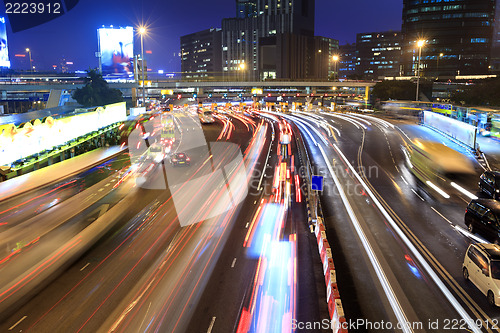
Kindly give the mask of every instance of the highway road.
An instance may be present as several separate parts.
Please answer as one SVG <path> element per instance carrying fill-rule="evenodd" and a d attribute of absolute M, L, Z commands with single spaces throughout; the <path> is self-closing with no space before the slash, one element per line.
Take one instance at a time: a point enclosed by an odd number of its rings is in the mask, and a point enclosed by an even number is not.
<path fill-rule="evenodd" d="M 27 264 L 41 262 L 40 266 L 24 280 L 14 282 L 0 294 L 6 299 L 24 282 L 39 279 L 37 287 L 9 307 L 8 317 L 0 326 L 1 331 L 76 332 L 156 330 L 184 332 L 212 325 L 215 331 L 238 326 L 241 321 L 243 304 L 252 300 L 247 291 L 252 288 L 259 260 L 250 256 L 242 245 L 262 199 L 271 200 L 274 173 L 276 161 L 277 140 L 271 140 L 272 130 L 279 131 L 278 124 L 256 117 L 252 119 L 239 115 L 219 115 L 216 124 L 200 126 L 197 116 L 186 113 L 176 115 L 178 141 L 173 148 L 177 152 L 186 152 L 191 159 L 190 167 L 172 167 L 167 157 L 162 163 L 138 167 L 136 176 L 125 170 L 126 164 L 106 164 L 107 176 L 99 179 L 100 167 L 88 172 L 88 187 L 78 194 L 87 197 L 102 196 L 55 228 L 49 227 L 47 233 L 28 250 L 23 248 L 22 256 L 10 258 L 1 269 L 21 273 Z M 294 302 L 280 314 L 289 326 L 292 312 L 305 319 L 318 321 L 328 316 L 324 293 L 317 285 L 323 278 L 315 244 L 308 231 L 302 200 L 293 204 L 281 237 L 293 239 L 286 248 L 289 256 L 297 256 L 297 246 L 307 254 L 298 257 L 300 273 L 288 292 L 274 297 L 294 297 Z M 90 236 L 80 236 L 96 225 L 106 223 L 107 218 L 113 220 L 114 226 L 101 236 L 100 240 L 82 253 L 76 252 L 47 276 L 37 274 L 53 264 L 42 261 L 45 255 L 72 246 Z M 265 307 L 254 313 L 253 327 L 273 324 L 269 316 L 262 325 Z M 63 206 L 70 198 L 54 206 L 64 216 L 73 205 Z M 260 295 L 272 292 L 275 278 L 268 273 L 268 286 Z M 281 275 L 281 269 L 293 275 L 288 264 L 274 271 Z M 228 287 L 213 295 L 224 280 Z M 271 218 L 266 218 L 267 226 L 279 225 Z M 295 301 L 297 297 L 303 300 L 297 310 Z M 226 304 L 236 304 L 229 312 Z M 287 201 L 293 202 L 289 192 Z M 275 244 L 282 244 L 278 236 Z M 58 184 L 44 190 L 57 188 Z M 302 281 L 300 289 L 295 284 Z"/>
<path fill-rule="evenodd" d="M 407 332 L 422 329 L 429 332 L 458 331 L 496 331 L 500 317 L 497 309 L 488 305 L 484 296 L 462 277 L 462 263 L 468 245 L 478 240 L 477 236 L 469 235 L 463 222 L 465 209 L 470 199 L 457 189 L 447 188 L 450 198 L 446 199 L 432 189 L 418 184 L 406 164 L 402 147 L 412 138 L 443 139 L 448 146 L 454 144 L 420 127 L 401 123 L 394 125 L 371 116 L 339 114 L 301 114 L 289 117 L 301 128 L 318 172 L 326 177 L 326 188 L 322 196 L 322 204 L 329 238 L 337 269 L 337 276 L 346 316 L 352 320 L 362 319 L 366 320 L 357 331 L 378 332 L 370 323 L 391 322 L 394 327 L 409 323 Z M 463 188 L 477 196 L 477 181 L 483 169 L 475 163 L 476 175 L 456 182 Z"/>
<path fill-rule="evenodd" d="M 320 203 L 335 264 L 339 289 L 347 321 L 358 323 L 349 330 L 356 332 L 377 332 L 381 330 L 399 332 L 495 332 L 500 316 L 497 309 L 489 306 L 484 296 L 462 277 L 461 267 L 467 246 L 482 239 L 466 232 L 463 217 L 470 196 L 477 195 L 477 180 L 484 168 L 464 151 L 474 164 L 475 175 L 454 180 L 460 187 L 443 187 L 449 198 L 416 181 L 407 164 L 404 149 L 414 138 L 437 140 L 459 150 L 453 143 L 429 130 L 406 121 L 386 120 L 367 115 L 318 113 L 275 114 L 267 111 L 251 117 L 240 114 L 217 114 L 215 124 L 201 125 L 195 111 L 185 110 L 174 115 L 176 141 L 171 152 L 184 152 L 190 159 L 190 166 L 172 166 L 168 155 L 158 163 L 149 157 L 147 147 L 159 139 L 158 122 L 150 121 L 129 136 L 130 151 L 81 174 L 1 203 L 2 239 L 0 304 L 2 311 L 1 331 L 34 332 L 129 332 L 134 331 L 197 332 L 258 332 L 291 331 L 292 318 L 302 322 L 318 322 L 328 317 L 322 268 L 314 235 L 309 232 L 299 154 L 304 157 L 302 145 L 306 147 L 316 173 L 326 177 Z M 290 147 L 280 144 L 286 134 L 292 138 Z"/>

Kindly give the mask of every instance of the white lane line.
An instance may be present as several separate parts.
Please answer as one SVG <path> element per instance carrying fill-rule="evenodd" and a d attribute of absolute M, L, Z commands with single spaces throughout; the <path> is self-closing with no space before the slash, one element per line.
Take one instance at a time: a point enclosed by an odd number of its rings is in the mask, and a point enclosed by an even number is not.
<path fill-rule="evenodd" d="M 478 197 L 467 190 L 460 186 L 454 182 L 451 182 L 451 186 L 453 187 L 469 198 L 474 200 L 477 199 L 478 199 Z"/>
<path fill-rule="evenodd" d="M 451 198 L 450 197 L 449 195 L 437 186 L 431 182 L 430 181 L 426 181 L 426 184 L 430 187 L 432 188 L 442 196 L 447 199 Z"/>
<path fill-rule="evenodd" d="M 215 315 L 212 319 L 207 331 L 207 333 L 211 333 L 216 319 Z"/>
<path fill-rule="evenodd" d="M 231 268 L 234 268 L 237 258 L 234 258 L 232 264 L 231 263 Z"/>
<path fill-rule="evenodd" d="M 456 228 L 454 229 L 460 232 L 466 236 L 474 240 L 479 243 L 491 243 L 486 240 L 469 232 L 469 231 L 459 226 L 456 225 L 452 227 Z"/>
<path fill-rule="evenodd" d="M 97 191 L 100 192 L 104 190 L 104 188 L 101 188 Z"/>
<path fill-rule="evenodd" d="M 266 160 L 264 164 L 264 168 L 263 168 L 259 183 L 258 184 L 257 189 L 260 190 L 261 190 L 261 185 L 263 178 L 265 174 L 266 165 L 267 167 L 268 165 L 268 160 L 270 156 L 270 152 L 272 145 L 272 143 L 269 144 L 268 154 L 266 158 Z"/>
<path fill-rule="evenodd" d="M 254 203 L 255 205 L 257 201 L 254 201 Z"/>
<path fill-rule="evenodd" d="M 249 226 L 249 223 L 247 223 L 245 227 L 247 230 Z"/>
<path fill-rule="evenodd" d="M 396 223 L 382 205 L 358 174 L 337 145 L 333 144 L 334 148 L 339 154 L 355 176 L 362 185 L 375 204 L 399 236 L 402 241 L 406 244 L 408 248 L 413 254 L 424 269 L 442 292 L 446 298 L 468 325 L 471 331 L 477 333 L 481 333 L 481 330 L 476 325 L 472 324 L 474 322 L 470 316 L 454 296 L 435 272 L 409 239 L 398 226 Z"/>
<path fill-rule="evenodd" d="M 26 316 L 22 317 L 21 319 L 8 329 L 9 331 L 13 329 L 25 319 L 28 317 Z"/>
<path fill-rule="evenodd" d="M 410 190 L 423 201 L 425 201 L 424 198 L 423 198 L 413 189 Z"/>
<path fill-rule="evenodd" d="M 106 187 L 111 185 L 112 184 L 108 183 L 104 185 L 106 186 Z"/>
<path fill-rule="evenodd" d="M 405 178 L 402 176 L 401 177 L 402 179 L 406 185 L 409 185 Z"/>
<path fill-rule="evenodd" d="M 432 210 L 436 212 L 436 213 L 450 224 L 454 224 L 442 214 L 433 207 L 431 207 Z"/>
<path fill-rule="evenodd" d="M 80 269 L 80 271 L 82 271 L 91 264 L 89 263 L 88 262 L 85 266 Z"/>
<path fill-rule="evenodd" d="M 323 148 L 319 145 L 319 149 L 324 159 L 330 174 L 338 190 L 347 213 L 351 220 L 352 224 L 355 229 L 363 247 L 375 272 L 387 298 L 394 313 L 398 321 L 402 326 L 405 333 L 414 332 L 411 328 L 403 324 L 408 322 L 407 316 L 402 308 L 398 299 L 371 245 L 366 236 L 340 183 L 340 181 L 334 172 Z M 348 162 L 347 166 L 351 166 Z"/>

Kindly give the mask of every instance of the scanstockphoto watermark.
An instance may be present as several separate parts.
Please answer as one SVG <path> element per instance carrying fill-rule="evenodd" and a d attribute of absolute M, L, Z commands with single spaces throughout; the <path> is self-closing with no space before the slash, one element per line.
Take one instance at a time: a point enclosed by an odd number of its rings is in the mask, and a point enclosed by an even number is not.
<path fill-rule="evenodd" d="M 429 325 L 432 323 L 424 323 L 419 321 L 415 322 L 394 323 L 390 321 L 386 321 L 382 320 L 378 321 L 372 321 L 360 318 L 355 320 L 348 320 L 341 322 L 336 320 L 324 319 L 320 321 L 299 321 L 293 318 L 292 321 L 291 326 L 293 330 L 304 330 L 308 331 L 317 330 L 332 330 L 335 332 L 341 329 L 347 330 L 368 331 L 379 331 L 408 329 L 415 330 L 421 330 L 432 325 Z"/>

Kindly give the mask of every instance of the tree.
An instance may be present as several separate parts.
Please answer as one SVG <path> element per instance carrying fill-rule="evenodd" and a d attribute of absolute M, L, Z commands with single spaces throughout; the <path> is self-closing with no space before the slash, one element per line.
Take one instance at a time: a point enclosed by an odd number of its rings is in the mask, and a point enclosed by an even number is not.
<path fill-rule="evenodd" d="M 109 86 L 97 69 L 89 69 L 87 72 L 87 76 L 85 79 L 85 86 L 81 88 L 76 89 L 72 96 L 78 103 L 86 107 L 106 105 L 123 101 L 122 93 L 119 89 L 109 88 Z"/>
<path fill-rule="evenodd" d="M 476 84 L 472 85 L 467 85 L 462 89 L 456 91 L 451 97 L 451 101 L 457 104 L 467 105 L 482 106 L 500 106 L 500 94 L 498 93 L 500 90 L 500 79 L 494 78 L 490 79 L 483 80 Z"/>
<path fill-rule="evenodd" d="M 373 87 L 372 94 L 375 99 L 380 99 L 381 101 L 385 101 L 390 99 L 405 100 L 414 100 L 416 93 L 416 85 L 409 81 L 386 80 L 379 82 Z"/>

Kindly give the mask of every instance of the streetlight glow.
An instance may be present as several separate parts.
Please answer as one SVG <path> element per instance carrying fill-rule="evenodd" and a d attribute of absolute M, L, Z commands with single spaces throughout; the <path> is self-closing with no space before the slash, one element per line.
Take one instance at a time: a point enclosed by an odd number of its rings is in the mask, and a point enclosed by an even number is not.
<path fill-rule="evenodd" d="M 246 64 L 243 62 L 244 63 L 240 63 L 239 68 L 240 70 L 244 70 L 246 68 Z"/>
<path fill-rule="evenodd" d="M 144 43 L 143 38 L 147 31 L 145 26 L 139 26 L 138 31 L 140 35 L 141 47 L 141 66 L 142 86 L 142 99 L 143 105 L 141 105 L 145 107 L 145 84 L 144 59 Z"/>
<path fill-rule="evenodd" d="M 334 62 L 337 62 L 339 60 L 339 56 L 337 55 L 333 55 L 332 59 L 333 59 Z"/>
<path fill-rule="evenodd" d="M 425 43 L 425 40 L 421 39 L 417 41 L 418 51 L 418 58 L 417 73 L 417 77 L 416 96 L 416 100 L 418 103 L 419 99 L 419 83 L 420 75 L 421 57 L 421 50 Z"/>

